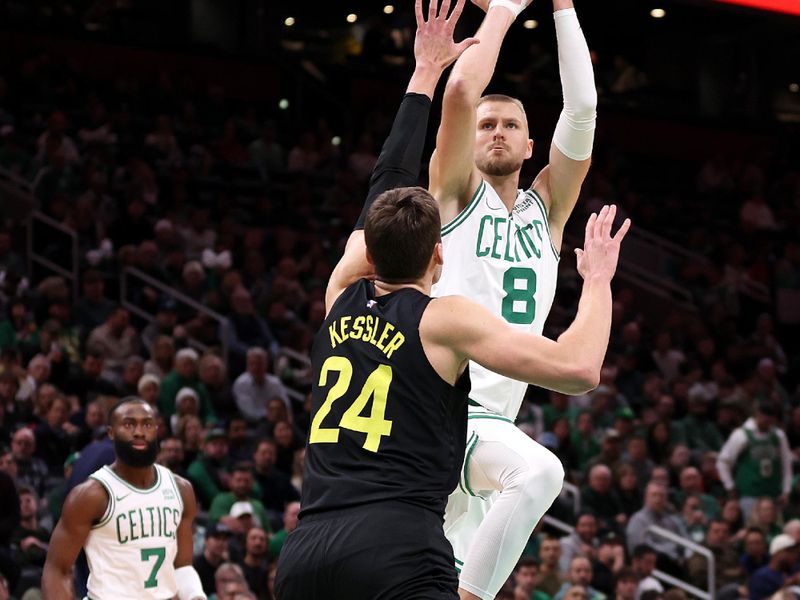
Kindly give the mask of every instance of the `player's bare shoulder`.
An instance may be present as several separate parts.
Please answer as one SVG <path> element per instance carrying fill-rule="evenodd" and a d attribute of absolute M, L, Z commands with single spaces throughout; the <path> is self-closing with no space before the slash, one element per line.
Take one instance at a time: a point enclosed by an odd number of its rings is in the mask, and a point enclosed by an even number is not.
<path fill-rule="evenodd" d="M 72 489 L 66 497 L 62 511 L 63 518 L 77 519 L 83 521 L 88 521 L 93 524 L 99 522 L 107 510 L 110 500 L 109 493 L 105 486 L 95 479 L 91 478 Z"/>
<path fill-rule="evenodd" d="M 184 508 L 184 515 L 188 514 L 192 516 L 196 513 L 197 508 L 196 499 L 193 486 L 188 480 L 172 472 L 172 477 L 173 477 L 180 493 Z"/>

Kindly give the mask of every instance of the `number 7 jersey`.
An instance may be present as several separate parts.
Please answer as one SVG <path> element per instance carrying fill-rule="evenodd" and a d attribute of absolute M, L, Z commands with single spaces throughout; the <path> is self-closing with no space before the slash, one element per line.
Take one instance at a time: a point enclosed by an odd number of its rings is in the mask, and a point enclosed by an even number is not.
<path fill-rule="evenodd" d="M 533 190 L 518 190 L 514 208 L 510 214 L 497 193 L 486 181 L 481 181 L 471 200 L 455 219 L 442 227 L 444 262 L 441 279 L 433 288 L 432 296 L 462 295 L 480 304 L 516 328 L 541 335 L 555 295 L 559 255 L 552 241 L 545 206 L 540 196 Z M 469 398 L 488 411 L 515 420 L 528 384 L 504 377 L 471 362 L 469 367 L 472 390 Z"/>

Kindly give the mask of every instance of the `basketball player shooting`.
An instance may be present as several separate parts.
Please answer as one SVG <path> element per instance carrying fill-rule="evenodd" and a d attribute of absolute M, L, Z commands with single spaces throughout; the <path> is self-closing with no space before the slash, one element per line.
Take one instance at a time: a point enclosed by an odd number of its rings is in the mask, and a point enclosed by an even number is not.
<path fill-rule="evenodd" d="M 517 329 L 541 334 L 555 294 L 560 249 L 565 225 L 575 205 L 590 164 L 595 125 L 597 97 L 589 51 L 571 0 L 553 0 L 564 107 L 556 126 L 547 164 L 527 190 L 520 189 L 520 168 L 533 152 L 525 109 L 519 100 L 498 94 L 481 97 L 492 76 L 504 36 L 528 2 L 524 0 L 472 0 L 487 12 L 476 36 L 481 43 L 468 49 L 458 60 L 447 83 L 435 151 L 430 164 L 430 189 L 440 207 L 445 268 L 433 296 L 463 295 L 483 305 Z M 462 598 L 492 599 L 511 573 L 533 529 L 560 492 L 564 480 L 559 459 L 514 426 L 527 384 L 505 378 L 472 362 L 468 445 L 461 483 L 448 502 L 445 529 L 454 549 L 460 580 Z"/>

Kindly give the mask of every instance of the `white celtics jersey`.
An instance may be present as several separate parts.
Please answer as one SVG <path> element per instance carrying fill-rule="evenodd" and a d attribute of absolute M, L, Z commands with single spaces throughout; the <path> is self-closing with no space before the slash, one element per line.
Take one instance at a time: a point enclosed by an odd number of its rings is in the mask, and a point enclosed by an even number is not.
<path fill-rule="evenodd" d="M 84 547 L 90 571 L 87 586 L 87 598 L 91 600 L 149 600 L 174 598 L 177 591 L 174 562 L 177 551 L 177 531 L 183 512 L 183 501 L 171 471 L 156 464 L 156 483 L 149 489 L 144 490 L 133 487 L 122 479 L 107 465 L 90 475 L 105 487 L 109 497 L 108 507 L 101 520 L 91 530 Z"/>
<path fill-rule="evenodd" d="M 515 327 L 540 335 L 555 295 L 559 257 L 551 239 L 546 211 L 542 200 L 534 190 L 519 190 L 513 211 L 509 214 L 500 197 L 487 182 L 482 181 L 469 203 L 457 217 L 442 228 L 444 263 L 442 277 L 432 290 L 432 296 L 461 295 L 479 303 Z M 528 384 L 498 375 L 474 363 L 470 363 L 471 399 L 490 411 L 515 420 Z"/>

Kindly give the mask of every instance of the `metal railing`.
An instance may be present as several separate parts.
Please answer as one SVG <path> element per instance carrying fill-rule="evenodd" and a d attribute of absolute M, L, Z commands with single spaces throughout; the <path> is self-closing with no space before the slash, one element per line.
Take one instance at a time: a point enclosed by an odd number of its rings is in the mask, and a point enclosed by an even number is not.
<path fill-rule="evenodd" d="M 565 481 L 563 484 L 561 495 L 572 497 L 573 510 L 573 514 L 578 515 L 581 511 L 581 496 L 579 487 L 569 482 Z"/>
<path fill-rule="evenodd" d="M 129 279 L 137 279 L 143 282 L 148 286 L 154 288 L 163 294 L 167 295 L 216 321 L 220 329 L 226 322 L 225 317 L 174 288 L 169 286 L 138 269 L 134 267 L 127 267 L 121 272 L 120 283 L 120 304 L 129 311 L 150 323 L 155 322 L 155 315 L 148 312 L 132 302 L 129 297 L 130 287 Z M 202 352 L 208 351 L 208 346 L 199 340 L 190 337 L 188 342 Z M 227 361 L 228 353 L 228 347 L 223 335 L 219 337 L 222 350 L 222 359 Z"/>
<path fill-rule="evenodd" d="M 299 365 L 300 369 L 306 370 L 310 370 L 311 366 L 311 362 L 310 357 L 287 347 L 281 346 L 278 351 L 275 362 L 275 373 L 280 376 L 280 372 L 286 368 L 292 368 L 291 363 Z M 284 385 L 290 398 L 294 399 L 301 403 L 305 401 L 305 394 L 291 387 L 284 380 Z M 310 377 L 308 383 L 311 384 Z"/>
<path fill-rule="evenodd" d="M 647 530 L 648 533 L 665 539 L 705 557 L 708 561 L 707 570 L 707 579 L 708 590 L 704 591 L 686 582 L 657 569 L 653 571 L 653 576 L 669 585 L 678 587 L 702 600 L 713 600 L 716 596 L 716 562 L 712 551 L 706 547 L 696 543 L 657 525 L 650 525 Z"/>
<path fill-rule="evenodd" d="M 36 209 L 30 215 L 26 222 L 27 232 L 27 265 L 28 273 L 32 276 L 34 263 L 42 266 L 64 277 L 71 285 L 73 306 L 77 303 L 79 284 L 79 254 L 78 235 L 75 230 L 55 220 Z M 56 263 L 37 251 L 37 245 L 34 241 L 36 224 L 42 224 L 70 238 L 70 257 L 71 261 L 70 269 Z"/>
<path fill-rule="evenodd" d="M 573 527 L 561 520 L 546 514 L 542 518 L 543 523 L 561 531 L 569 535 L 574 531 L 574 527 Z"/>

